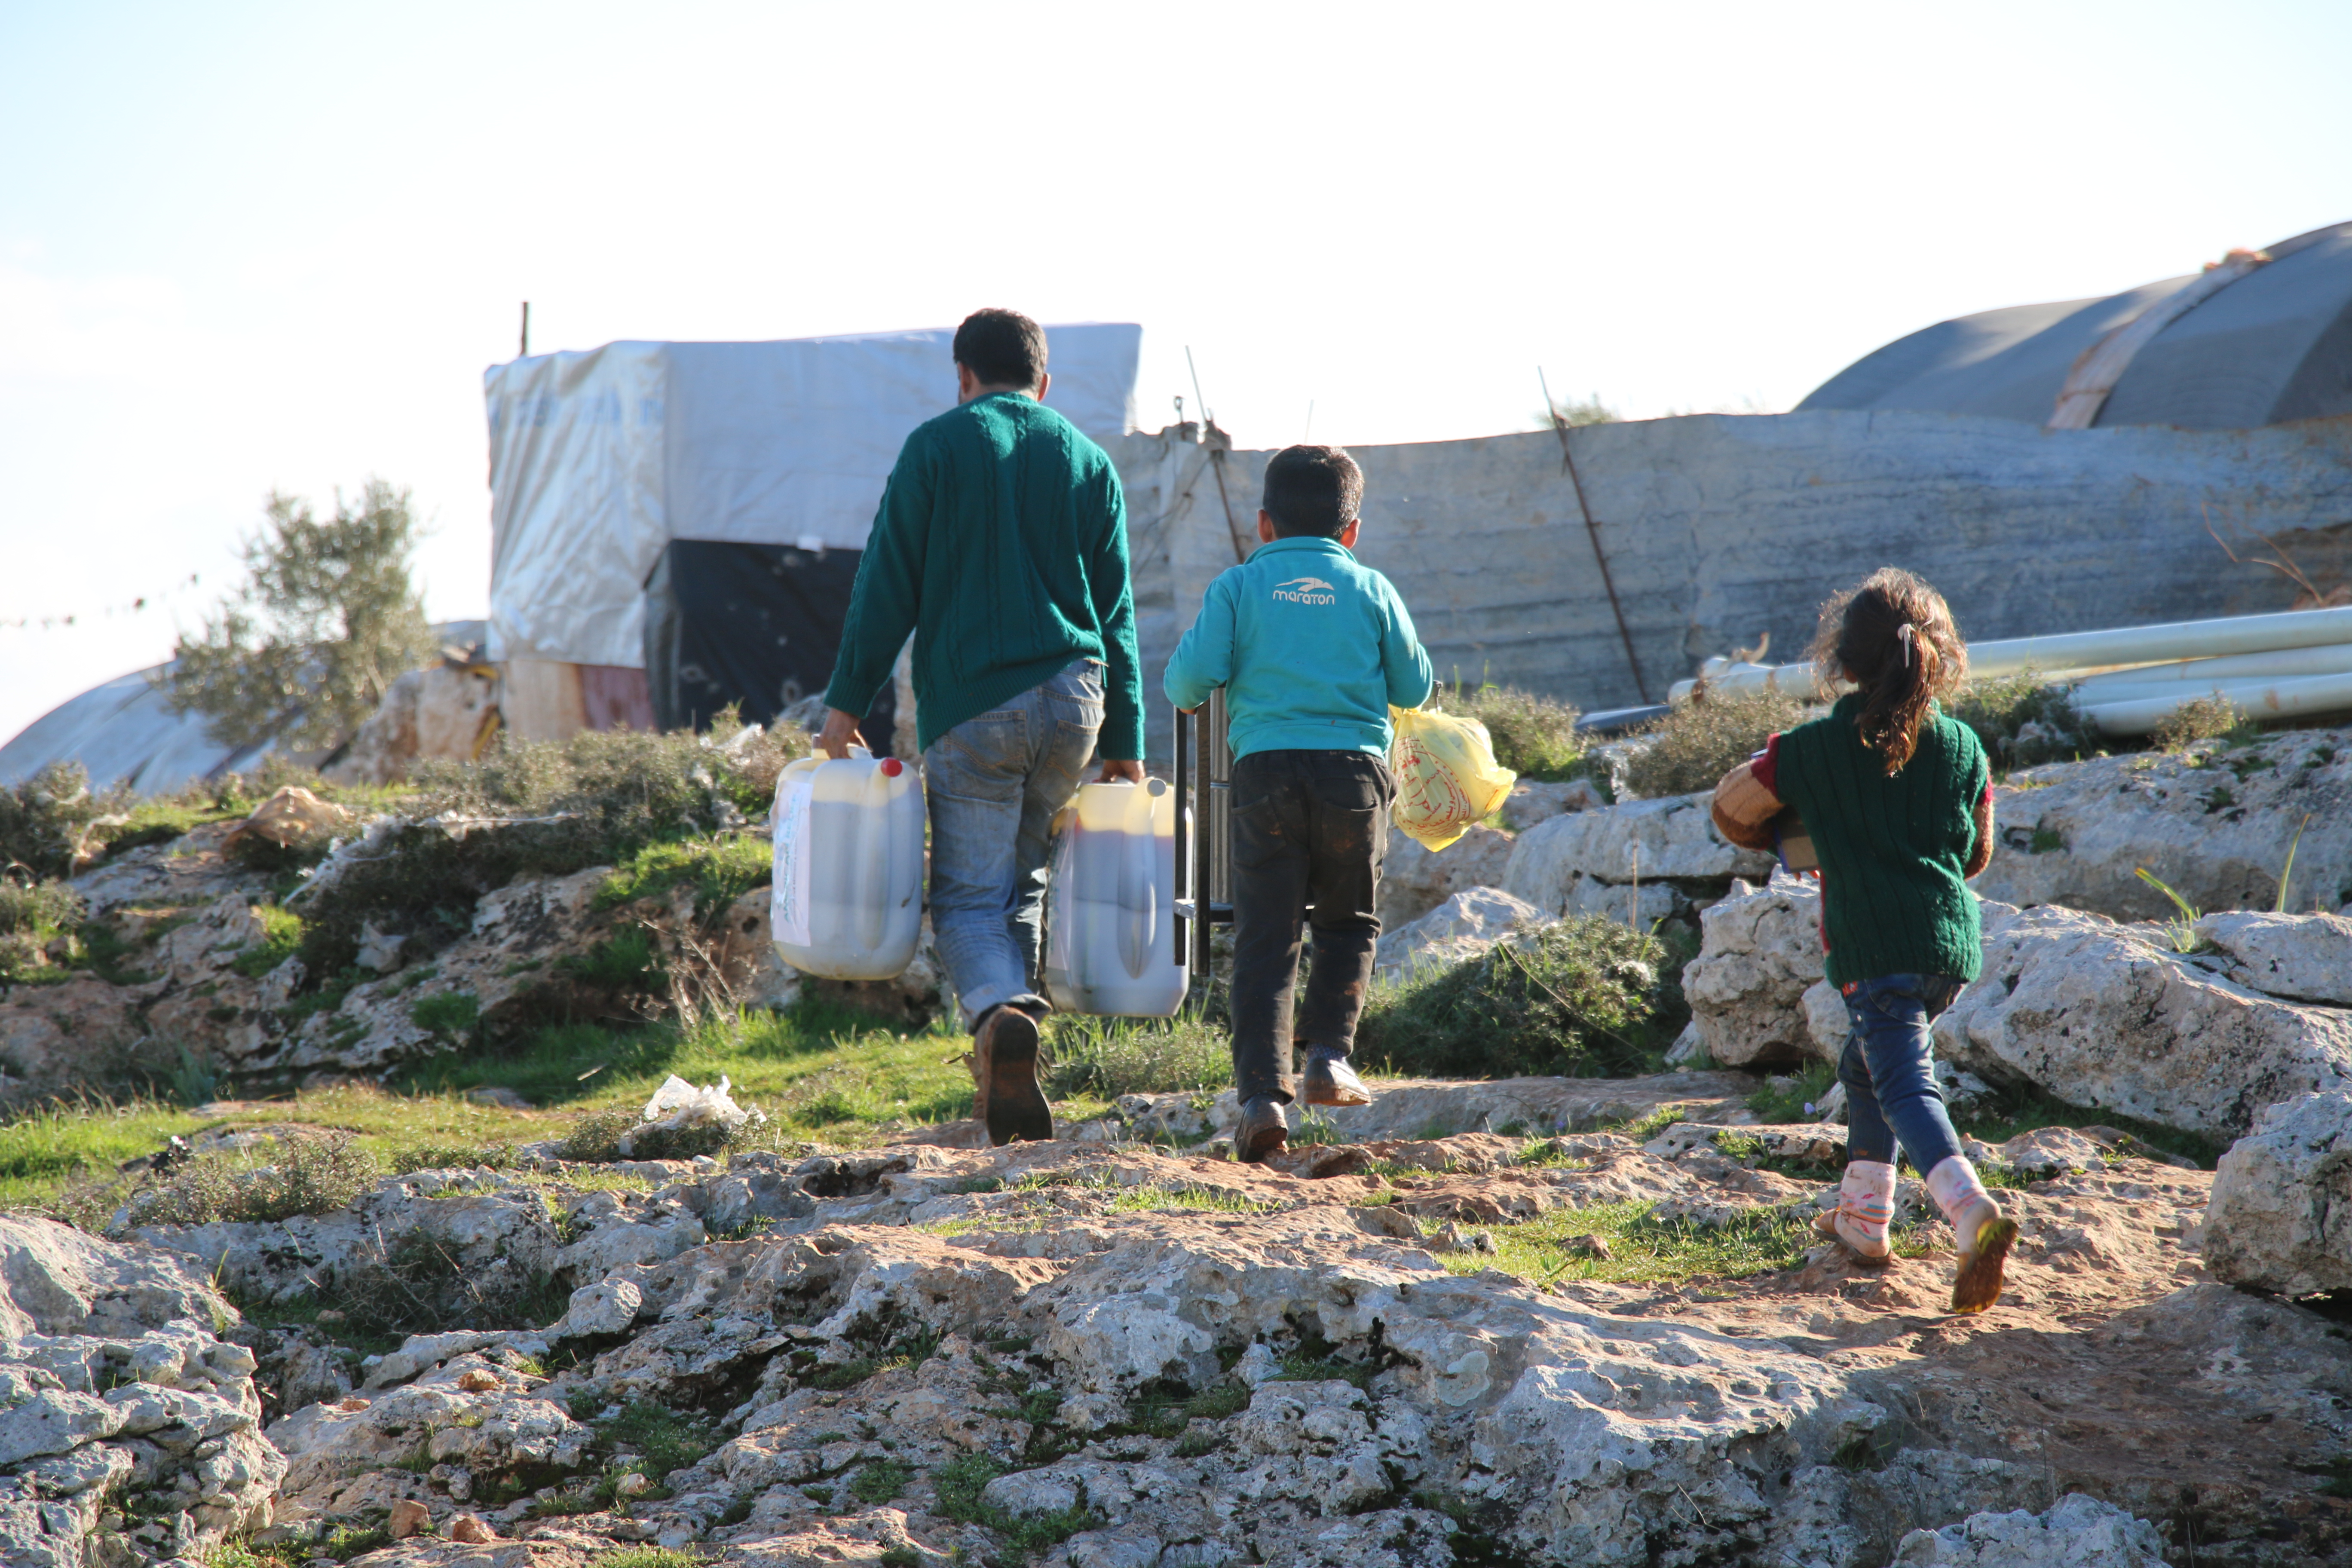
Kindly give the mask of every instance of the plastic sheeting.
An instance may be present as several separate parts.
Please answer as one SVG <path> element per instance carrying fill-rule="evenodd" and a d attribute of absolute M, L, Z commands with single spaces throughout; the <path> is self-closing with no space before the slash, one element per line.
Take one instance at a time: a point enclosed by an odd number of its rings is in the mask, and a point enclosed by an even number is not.
<path fill-rule="evenodd" d="M 2352 412 L 2352 223 L 2312 231 L 2267 247 L 2275 259 L 2166 325 L 2132 360 L 2095 422 L 2098 427 L 2161 424 L 2198 429 L 2245 428 Z M 1913 410 L 2047 421 L 2076 358 L 2105 336 L 2196 279 L 2193 273 L 2099 300 L 2007 308 L 1945 321 L 1886 344 L 1837 374 L 1798 404 L 1797 412 L 1828 409 Z"/>
<path fill-rule="evenodd" d="M 830 549 L 863 549 L 888 471 L 910 430 L 954 405 L 951 330 L 752 343 L 627 343 L 518 360 L 486 372 L 493 532 L 489 657 L 641 667 L 644 661 L 644 587 L 665 544 L 674 539 Z M 1051 405 L 1098 440 L 1129 429 L 1141 328 L 1131 324 L 1047 326 Z"/>
<path fill-rule="evenodd" d="M 48 711 L 0 747 L 0 787 L 21 784 L 55 763 L 80 763 L 99 790 L 123 784 L 140 795 L 162 794 L 254 766 L 276 743 L 232 749 L 210 738 L 204 714 L 174 712 L 154 682 L 169 665 L 129 674 L 99 685 Z M 467 621 L 436 624 L 433 632 L 442 642 L 468 647 L 483 636 L 483 622 Z"/>
<path fill-rule="evenodd" d="M 96 687 L 48 711 L 0 749 L 0 788 L 24 783 L 52 763 L 80 762 L 97 788 L 125 783 L 142 795 L 164 793 L 253 764 L 270 748 L 231 749 L 210 739 L 203 714 L 175 714 L 152 681 L 158 669 L 130 674 Z"/>
<path fill-rule="evenodd" d="M 646 674 L 655 721 L 660 729 L 704 728 L 719 710 L 732 701 L 744 721 L 771 724 L 786 707 L 826 689 L 861 552 L 705 541 L 673 541 L 664 548 L 646 586 Z M 879 752 L 888 752 L 896 715 L 894 687 L 887 683 L 865 719 L 865 731 Z"/>

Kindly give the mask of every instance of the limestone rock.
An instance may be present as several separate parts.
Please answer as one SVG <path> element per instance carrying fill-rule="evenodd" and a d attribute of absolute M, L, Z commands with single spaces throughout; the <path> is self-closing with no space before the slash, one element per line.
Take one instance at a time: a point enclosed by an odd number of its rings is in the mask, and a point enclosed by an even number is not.
<path fill-rule="evenodd" d="M 70 885 L 85 902 L 91 919 L 110 919 L 138 909 L 184 910 L 209 906 L 232 896 L 249 903 L 268 899 L 271 876 L 226 858 L 221 847 L 236 825 L 216 823 L 201 826 L 173 840 L 132 848 L 73 879 Z"/>
<path fill-rule="evenodd" d="M 2267 1108 L 2256 1118 L 2252 1130 L 2221 1155 L 2203 1229 L 2207 1268 L 2223 1281 L 2292 1297 L 2352 1289 L 2352 1093 L 2334 1091 L 2304 1095 Z"/>
<path fill-rule="evenodd" d="M 2066 1496 L 2044 1514 L 2020 1510 L 2004 1513 L 1981 1512 L 1938 1531 L 1915 1530 L 1898 1544 L 1892 1568 L 2164 1568 L 2164 1541 L 2153 1525 L 2111 1505 L 2078 1492 Z"/>
<path fill-rule="evenodd" d="M 421 1172 L 383 1179 L 346 1209 L 273 1222 L 224 1222 L 194 1226 L 144 1225 L 135 1202 L 125 1220 L 135 1238 L 190 1259 L 249 1301 L 295 1301 L 403 1265 L 409 1247 L 449 1266 L 451 1289 L 477 1295 L 522 1289 L 527 1281 L 553 1270 L 561 1245 L 544 1203 L 528 1184 L 486 1173 Z"/>
<path fill-rule="evenodd" d="M 164 988 L 162 981 L 133 987 L 116 987 L 92 976 L 78 974 L 54 985 L 13 987 L 0 1001 L 0 1099 L 31 1099 L 65 1093 L 84 1083 L 102 1086 L 147 1055 L 147 1021 L 142 1012 Z"/>
<path fill-rule="evenodd" d="M 289 1077 L 317 1070 L 381 1073 L 413 1060 L 454 1050 L 462 1039 L 417 1021 L 418 1004 L 444 994 L 472 998 L 475 1016 L 484 1029 L 496 1033 L 524 1010 L 553 963 L 600 941 L 604 927 L 593 901 L 611 868 L 593 867 L 559 878 L 521 880 L 485 894 L 478 902 L 467 935 L 433 957 L 431 979 L 414 986 L 404 973 L 355 986 L 337 1010 L 311 1016 L 299 1029 L 231 1059 L 240 1073 Z"/>
<path fill-rule="evenodd" d="M 1477 1082 L 1380 1079 L 1367 1080 L 1374 1098 L 1365 1106 L 1313 1108 L 1341 1136 L 1357 1142 L 1521 1128 L 1536 1132 L 1570 1132 L 1643 1118 L 1669 1106 L 1690 1117 L 1729 1122 L 1755 1120 L 1745 1103 L 1762 1085 L 1745 1072 L 1674 1072 L 1628 1079 L 1523 1078 Z M 1239 1124 L 1240 1110 L 1234 1091 L 1228 1089 L 1217 1096 L 1205 1114 L 1207 1125 L 1224 1131 Z M 1181 1110 L 1193 1097 L 1180 1094 L 1151 1098 L 1155 1106 L 1165 1100 Z"/>
<path fill-rule="evenodd" d="M 511 1367 L 502 1369 L 497 1388 L 481 1392 L 465 1387 L 466 1374 L 488 1364 L 476 1353 L 462 1354 L 403 1386 L 334 1404 L 313 1405 L 270 1426 L 267 1436 L 287 1458 L 280 1500 L 287 1518 L 325 1520 L 387 1516 L 401 1500 L 426 1502 L 425 1477 L 400 1465 L 422 1457 L 464 1468 L 478 1486 L 509 1476 L 576 1471 L 590 1459 L 592 1435 L 556 1404 L 536 1394 L 546 1380 Z"/>
<path fill-rule="evenodd" d="M 1760 880 L 1769 874 L 1773 858 L 1731 846 L 1716 832 L 1708 812 L 1708 795 L 1696 795 L 1624 803 L 1609 808 L 1556 816 L 1518 836 L 1499 885 L 1516 896 L 1548 910 L 1564 911 L 1580 877 L 1611 884 L 1641 881 L 1696 881 L 1719 887 L 1737 876 Z"/>
<path fill-rule="evenodd" d="M 2229 977 L 2250 988 L 2284 998 L 2352 1008 L 2352 919 L 2327 913 L 2299 915 L 2242 911 L 2208 914 L 2196 923 L 2196 935 L 2229 959 Z"/>
<path fill-rule="evenodd" d="M 1479 887 L 1454 893 L 1433 910 L 1400 929 L 1384 933 L 1376 948 L 1375 973 L 1392 981 L 1424 969 L 1439 969 L 1476 954 L 1510 933 L 1549 923 L 1554 917 L 1496 888 Z"/>
<path fill-rule="evenodd" d="M 2168 899 L 2135 874 L 2143 866 L 2196 907 L 2208 911 L 2272 909 L 2291 845 L 2295 849 L 2289 908 L 2333 910 L 2352 900 L 2352 746 L 2344 731 L 2295 731 L 2242 748 L 2217 742 L 2199 744 L 2188 756 L 2135 753 L 2021 771 L 1996 791 L 1997 845 L 1991 864 L 1974 884 L 1983 897 L 2021 906 L 2063 904 L 2123 920 L 2163 920 L 2176 914 Z"/>
<path fill-rule="evenodd" d="M 1782 1064 L 1824 1054 L 1818 1040 L 1811 991 L 1826 986 L 1820 927 L 1820 894 L 1809 884 L 1784 878 L 1751 893 L 1726 898 L 1701 914 L 1702 951 L 1685 969 L 1683 983 L 1700 1047 L 1717 1065 Z M 1843 1005 L 1832 987 L 1828 990 L 1842 1020 Z"/>
<path fill-rule="evenodd" d="M 1539 824 L 1567 813 L 1602 808 L 1608 804 L 1599 788 L 1587 777 L 1555 783 L 1522 779 L 1517 783 L 1501 808 L 1505 827 L 1520 834 Z"/>
<path fill-rule="evenodd" d="M 1985 971 L 1934 1025 L 1938 1054 L 1995 1084 L 2030 1083 L 2066 1100 L 2215 1138 L 2244 1135 L 2261 1108 L 2310 1091 L 2352 1087 L 2352 1015 L 2266 997 L 2156 944 L 2154 928 L 2119 926 L 2096 915 L 2048 907 L 2024 911 L 1987 936 Z"/>
<path fill-rule="evenodd" d="M 1700 908 L 1674 883 L 1645 880 L 1637 884 L 1606 881 L 1594 876 L 1578 875 L 1571 883 L 1559 911 L 1566 916 L 1602 916 L 1647 933 L 1662 921 L 1687 918 Z"/>
<path fill-rule="evenodd" d="M 781 958 L 776 950 L 771 928 L 772 889 L 761 886 L 739 897 L 721 916 L 718 955 L 726 981 L 747 1006 L 777 1011 L 786 1009 L 798 1000 L 803 976 Z"/>
<path fill-rule="evenodd" d="M 1884 1568 L 1895 1544 L 1925 1521 L 1958 1521 L 1983 1510 L 2028 1506 L 2049 1497 L 2049 1478 L 2036 1467 L 1990 1458 L 1973 1458 L 1946 1448 L 1906 1448 L 1894 1455 L 1880 1469 L 1822 1466 L 1797 1472 L 1769 1530 L 1766 1559 L 1798 1568 Z"/>
<path fill-rule="evenodd" d="M 499 685 L 490 667 L 447 657 L 439 665 L 404 673 L 393 681 L 377 710 L 361 724 L 341 758 L 323 771 L 330 781 L 341 784 L 384 785 L 405 777 L 412 763 L 421 758 L 468 759 L 479 753 L 485 728 L 496 716 Z"/>
<path fill-rule="evenodd" d="M 1454 894 L 1472 888 L 1499 886 L 1515 847 L 1513 835 L 1475 824 L 1454 843 L 1443 851 L 1432 852 L 1401 831 L 1392 828 L 1383 860 L 1378 910 L 1384 931 L 1395 931 L 1433 910 Z"/>
<path fill-rule="evenodd" d="M 202 1557 L 228 1535 L 265 1525 L 284 1460 L 258 1434 L 260 1409 L 252 1352 L 216 1337 L 236 1316 L 185 1260 L 148 1247 L 108 1243 L 43 1219 L 0 1215 L 0 1562 L 72 1568 L 95 1561 L 146 1563 Z M 111 1533 L 103 1521 L 124 1511 L 144 1521 L 127 1533 Z"/>

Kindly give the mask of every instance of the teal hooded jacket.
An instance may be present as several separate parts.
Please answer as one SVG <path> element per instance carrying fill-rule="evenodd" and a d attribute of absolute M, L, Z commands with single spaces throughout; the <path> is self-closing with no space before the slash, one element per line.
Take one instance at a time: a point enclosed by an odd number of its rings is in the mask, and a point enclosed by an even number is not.
<path fill-rule="evenodd" d="M 1162 685 L 1169 700 L 1181 710 L 1198 706 L 1219 686 L 1226 689 L 1230 745 L 1236 759 L 1258 752 L 1292 749 L 1355 751 L 1385 756 L 1391 742 L 1390 705 L 1407 710 L 1425 702 L 1432 689 L 1433 668 L 1401 596 L 1382 574 L 1360 564 L 1335 538 L 1299 535 L 1262 544 L 1246 562 L 1224 572 L 1208 587 L 1199 616 L 1169 662 Z"/>

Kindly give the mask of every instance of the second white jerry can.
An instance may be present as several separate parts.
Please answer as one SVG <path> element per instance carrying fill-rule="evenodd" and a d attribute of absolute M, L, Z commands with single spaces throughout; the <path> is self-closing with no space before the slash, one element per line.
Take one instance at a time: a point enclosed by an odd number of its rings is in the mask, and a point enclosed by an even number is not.
<path fill-rule="evenodd" d="M 1051 871 L 1045 980 L 1047 996 L 1058 1009 L 1082 1014 L 1136 1016 L 1171 1016 L 1185 998 L 1189 976 L 1176 942 L 1175 794 L 1164 780 L 1152 779 L 1140 785 L 1129 782 L 1085 784 L 1066 816 Z"/>
<path fill-rule="evenodd" d="M 863 748 L 852 747 L 850 758 L 835 761 L 814 757 L 793 762 L 780 774 L 772 818 L 773 856 L 772 934 L 778 954 L 796 969 L 823 978 L 878 981 L 897 977 L 911 962 L 920 935 L 925 808 L 919 775 L 898 758 L 874 758 Z"/>

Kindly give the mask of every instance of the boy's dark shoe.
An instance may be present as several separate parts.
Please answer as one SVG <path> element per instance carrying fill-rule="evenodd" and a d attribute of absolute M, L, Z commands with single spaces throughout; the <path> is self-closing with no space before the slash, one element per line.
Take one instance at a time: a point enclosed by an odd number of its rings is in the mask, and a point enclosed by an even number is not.
<path fill-rule="evenodd" d="M 1323 1106 L 1361 1106 L 1372 1102 L 1369 1089 L 1343 1056 L 1319 1049 L 1312 1049 L 1303 1079 L 1302 1096 L 1307 1104 Z"/>
<path fill-rule="evenodd" d="M 1247 1102 L 1234 1137 L 1237 1156 L 1242 1162 L 1257 1163 L 1286 1150 L 1288 1127 L 1284 1103 L 1270 1098 L 1257 1098 Z"/>
<path fill-rule="evenodd" d="M 975 1082 L 977 1107 L 994 1146 L 1019 1141 L 1051 1141 L 1054 1136 L 1050 1109 L 1035 1078 L 1039 1032 L 1036 1019 L 1018 1006 L 1008 1004 L 993 1007 L 976 1023 L 973 1047 L 969 1059 Z"/>

